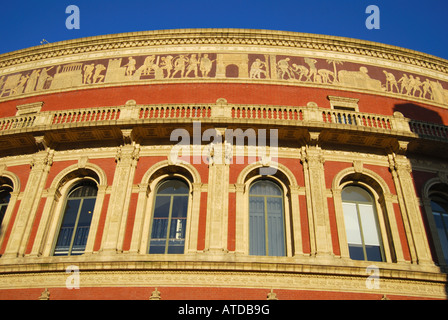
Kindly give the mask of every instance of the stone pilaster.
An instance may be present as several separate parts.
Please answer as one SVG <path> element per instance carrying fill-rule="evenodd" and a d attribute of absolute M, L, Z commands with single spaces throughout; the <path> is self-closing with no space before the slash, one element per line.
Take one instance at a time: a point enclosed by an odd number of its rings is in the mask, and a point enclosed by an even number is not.
<path fill-rule="evenodd" d="M 210 145 L 208 158 L 209 164 L 208 191 L 207 211 L 206 232 L 205 247 L 204 251 L 212 253 L 219 253 L 227 251 L 228 220 L 229 166 L 232 153 L 231 146 L 225 142 L 223 137 L 224 129 L 217 129 L 214 142 Z"/>
<path fill-rule="evenodd" d="M 129 202 L 131 198 L 132 189 L 135 170 L 139 159 L 140 146 L 134 142 L 132 142 L 118 148 L 116 158 L 117 163 L 111 193 L 104 233 L 102 248 L 102 253 L 113 253 L 122 252 L 123 241 L 124 239 L 129 206 Z"/>
<path fill-rule="evenodd" d="M 425 264 L 432 264 L 429 246 L 426 236 L 422 218 L 420 211 L 411 173 L 412 169 L 409 159 L 405 155 L 401 154 L 392 153 L 388 155 L 389 159 L 390 168 L 397 192 L 400 209 L 404 225 L 410 251 L 412 263 Z M 402 147 L 400 149 L 407 147 L 401 143 Z"/>
<path fill-rule="evenodd" d="M 293 230 L 293 246 L 294 250 L 293 255 L 295 256 L 299 255 L 303 255 L 303 249 L 301 223 L 300 217 L 301 213 L 299 209 L 299 199 L 300 187 L 296 186 L 295 187 L 291 186 L 290 189 L 290 195 L 291 211 L 292 209 L 291 215 Z"/>
<path fill-rule="evenodd" d="M 304 172 L 306 193 L 308 214 L 309 220 L 310 238 L 311 254 L 318 256 L 330 256 L 333 254 L 332 245 L 330 223 L 328 214 L 325 183 L 322 151 L 320 147 L 316 145 L 308 145 L 302 148 L 302 160 Z"/>
<path fill-rule="evenodd" d="M 148 210 L 147 205 L 148 202 L 147 199 L 151 191 L 148 183 L 142 183 L 138 185 L 139 192 L 138 193 L 138 197 L 133 229 L 131 243 L 129 251 L 131 253 L 144 253 L 147 247 L 142 247 L 142 235 L 144 234 L 145 218 L 147 219 L 148 214 L 145 212 Z"/>
<path fill-rule="evenodd" d="M 54 150 L 48 148 L 35 154 L 31 162 L 31 168 L 29 176 L 23 195 L 22 199 L 12 231 L 3 258 L 12 258 L 24 256 L 34 221 L 35 215 L 41 199 L 42 193 L 45 188 L 45 184 L 53 161 Z"/>

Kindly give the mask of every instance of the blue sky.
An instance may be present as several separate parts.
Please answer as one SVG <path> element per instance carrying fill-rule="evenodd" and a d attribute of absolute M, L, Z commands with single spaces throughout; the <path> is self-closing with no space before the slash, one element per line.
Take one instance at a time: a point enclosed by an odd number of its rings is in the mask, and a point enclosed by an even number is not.
<path fill-rule="evenodd" d="M 145 0 L 21 0 L 2 3 L 0 14 L 0 24 L 1 36 L 0 53 L 3 53 L 39 45 L 42 39 L 52 42 L 99 35 L 137 31 L 184 28 L 242 28 L 279 30 L 334 35 L 373 41 L 394 45 L 423 52 L 448 59 L 448 0 L 442 0 L 262 0 L 165 0 L 161 1 Z M 365 12 L 368 5 L 377 5 L 380 10 L 380 30 L 368 30 L 364 24 L 368 16 Z M 64 24 L 69 15 L 64 11 L 68 5 L 77 5 L 80 10 L 80 30 L 68 30 Z"/>

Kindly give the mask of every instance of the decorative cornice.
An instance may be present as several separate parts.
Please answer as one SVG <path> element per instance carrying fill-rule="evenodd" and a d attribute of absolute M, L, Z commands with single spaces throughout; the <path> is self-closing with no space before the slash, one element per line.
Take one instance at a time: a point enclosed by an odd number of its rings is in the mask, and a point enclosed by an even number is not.
<path fill-rule="evenodd" d="M 340 37 L 281 31 L 242 29 L 182 29 L 180 30 L 166 30 L 125 33 L 113 35 L 108 35 L 64 41 L 25 49 L 0 55 L 0 68 L 33 61 L 75 54 L 101 52 L 114 49 L 135 48 L 154 46 L 201 45 L 255 45 L 273 47 L 289 47 L 307 49 L 321 50 L 372 57 L 414 65 L 441 72 L 448 73 L 448 61 L 438 57 L 416 51 L 389 45 L 361 40 Z"/>
<path fill-rule="evenodd" d="M 65 270 L 69 264 L 73 263 L 79 267 L 82 287 L 124 287 L 141 286 L 150 283 L 158 288 L 170 286 L 187 287 L 192 286 L 258 288 L 270 288 L 274 282 L 277 289 L 296 290 L 310 290 L 365 293 L 379 293 L 393 295 L 423 297 L 445 299 L 446 295 L 445 289 L 446 275 L 441 273 L 403 270 L 397 269 L 380 268 L 380 281 L 381 291 L 367 288 L 366 281 L 368 275 L 363 262 L 359 263 L 364 266 L 317 265 L 297 263 L 271 263 L 235 262 L 229 269 L 229 264 L 221 262 L 203 261 L 129 261 L 130 256 L 126 255 L 127 261 L 91 262 L 69 261 L 51 264 L 45 263 L 34 263 L 0 266 L 1 289 L 44 288 L 63 288 L 66 284 L 67 274 Z"/>
<path fill-rule="evenodd" d="M 352 39 L 278 31 L 226 29 L 187 29 L 121 34 L 80 39 L 45 45 L 0 55 L 0 100 L 6 101 L 46 94 L 58 93 L 76 90 L 123 86 L 183 83 L 248 83 L 332 89 L 385 96 L 439 106 L 445 109 L 448 105 L 448 61 L 421 53 L 391 46 Z M 342 101 L 345 106 L 348 101 Z"/>

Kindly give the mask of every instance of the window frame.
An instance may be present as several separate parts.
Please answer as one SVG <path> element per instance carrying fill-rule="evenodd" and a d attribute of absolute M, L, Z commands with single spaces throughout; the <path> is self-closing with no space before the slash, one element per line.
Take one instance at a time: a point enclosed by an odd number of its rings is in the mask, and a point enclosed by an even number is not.
<path fill-rule="evenodd" d="M 151 216 L 154 204 L 154 197 L 156 188 L 160 182 L 170 178 L 178 178 L 187 183 L 190 191 L 189 198 L 187 222 L 185 241 L 185 254 L 190 253 L 196 253 L 203 250 L 198 250 L 199 241 L 198 236 L 200 222 L 199 220 L 201 212 L 201 200 L 205 191 L 204 187 L 201 181 L 201 176 L 195 167 L 187 163 L 180 163 L 174 167 L 168 160 L 163 160 L 150 167 L 144 174 L 138 186 L 137 202 L 129 253 L 136 254 L 148 255 L 151 223 Z"/>
<path fill-rule="evenodd" d="M 65 200 L 71 189 L 78 183 L 83 180 L 91 180 L 98 186 L 97 198 L 94 209 L 87 243 L 84 254 L 89 254 L 101 250 L 101 243 L 98 239 L 101 214 L 107 206 L 109 199 L 106 194 L 108 186 L 106 173 L 97 165 L 90 163 L 86 163 L 81 168 L 79 163 L 67 167 L 58 173 L 53 179 L 50 185 L 45 191 L 41 200 L 45 202 L 41 219 L 37 229 L 34 243 L 31 250 L 30 256 L 34 256 L 53 257 L 52 252 L 58 235 L 59 227 L 65 208 Z"/>
<path fill-rule="evenodd" d="M 249 205 L 248 203 L 249 227 L 249 255 L 255 256 L 280 257 L 287 256 L 287 248 L 286 231 L 285 200 L 285 194 L 283 188 L 277 183 L 270 179 L 262 178 L 258 178 L 249 185 L 248 197 Z M 251 216 L 250 205 L 250 201 L 251 197 L 258 197 L 263 198 L 264 202 L 264 223 L 265 229 L 264 233 L 265 241 L 265 254 L 261 255 L 251 254 L 251 246 L 250 237 L 251 239 L 250 230 L 250 220 Z M 282 220 L 283 242 L 283 255 L 269 255 L 269 225 L 268 223 L 269 219 L 269 214 L 267 206 L 267 197 L 276 198 L 280 198 L 282 206 Z M 282 195 L 277 196 L 273 195 L 251 195 L 251 189 L 258 183 L 263 181 L 267 181 L 273 184 L 278 188 Z"/>
<path fill-rule="evenodd" d="M 448 223 L 444 220 L 447 220 L 446 218 L 444 219 L 444 217 L 448 217 L 448 209 L 444 207 L 448 206 L 448 200 L 444 196 L 439 193 L 436 193 L 430 196 L 431 207 L 431 211 L 434 219 L 435 221 L 435 217 L 434 217 L 436 213 L 440 215 L 444 232 L 446 239 L 444 240 L 448 241 Z M 439 228 L 437 226 L 437 222 L 436 224 L 436 230 L 438 238 L 438 244 L 440 245 L 442 253 L 444 259 L 443 259 L 446 264 L 448 264 L 448 252 L 445 253 L 443 249 L 441 236 L 439 232 Z M 432 208 L 432 202 L 436 203 L 439 206 L 445 211 L 443 212 L 435 212 Z M 439 202 L 445 202 L 444 206 L 439 204 L 441 203 Z"/>
<path fill-rule="evenodd" d="M 338 173 L 334 179 L 332 189 L 335 211 L 338 234 L 340 255 L 342 259 L 358 264 L 363 264 L 372 263 L 371 261 L 353 260 L 350 258 L 347 239 L 342 202 L 342 190 L 348 185 L 356 185 L 362 187 L 368 191 L 374 200 L 374 207 L 376 211 L 379 225 L 379 230 L 382 240 L 384 256 L 383 262 L 374 262 L 379 264 L 384 263 L 405 263 L 400 235 L 398 231 L 394 205 L 397 201 L 396 196 L 392 195 L 390 191 L 382 178 L 374 172 L 363 168 L 361 175 L 355 178 L 353 175 L 358 173 L 352 168 L 348 168 Z M 370 184 L 377 184 L 376 188 Z"/>
<path fill-rule="evenodd" d="M 0 186 L 0 194 L 5 191 L 9 193 L 9 198 L 7 203 L 0 203 L 0 228 L 3 223 L 7 214 L 8 208 L 10 205 L 12 198 L 13 188 L 9 185 L 5 184 Z M 5 208 L 3 214 L 1 214 L 1 212 L 3 208 Z"/>
<path fill-rule="evenodd" d="M 347 203 L 351 204 L 355 204 L 357 215 L 357 220 L 361 239 L 364 258 L 363 260 L 359 259 L 354 259 L 350 257 L 351 260 L 363 261 L 376 262 L 385 262 L 386 260 L 384 249 L 384 244 L 379 221 L 379 217 L 377 209 L 375 203 L 375 199 L 372 193 L 367 189 L 363 187 L 358 184 L 346 184 L 341 190 L 341 196 L 342 204 Z M 360 204 L 367 204 L 372 206 L 377 236 L 378 236 L 380 253 L 381 257 L 381 261 L 372 260 L 368 260 L 365 239 L 365 235 L 362 224 L 361 213 L 359 207 Z M 349 200 L 344 200 L 342 196 L 343 190 L 350 187 L 354 187 L 359 188 L 367 192 L 370 198 L 370 202 L 359 201 Z M 346 214 L 343 208 L 344 220 Z M 346 245 L 349 245 L 348 240 Z M 346 235 L 347 231 L 345 227 Z"/>
<path fill-rule="evenodd" d="M 3 245 L 5 241 L 8 241 L 8 235 L 7 230 L 10 226 L 13 216 L 13 212 L 17 211 L 16 205 L 20 194 L 21 186 L 19 178 L 15 174 L 5 170 L 0 177 L 0 188 L 10 188 L 10 198 L 2 220 L 0 224 L 0 245 Z"/>
<path fill-rule="evenodd" d="M 70 185 L 64 198 L 64 202 L 61 208 L 61 212 L 54 237 L 51 251 L 50 255 L 54 257 L 70 257 L 82 255 L 86 253 L 87 246 L 89 242 L 89 238 L 92 236 L 92 232 L 93 218 L 96 211 L 96 207 L 98 206 L 98 194 L 100 190 L 98 183 L 94 179 L 90 179 L 86 177 L 87 178 L 80 179 Z M 89 232 L 85 247 L 83 253 L 74 255 L 71 254 L 73 247 L 73 242 L 75 237 L 83 203 L 85 199 L 92 199 L 94 196 L 86 197 L 78 197 L 70 198 L 70 195 L 83 185 L 86 181 L 92 182 L 96 186 L 97 192 L 95 196 L 95 202 L 94 207 L 92 213 L 91 211 L 92 216 L 89 227 Z M 69 249 L 67 255 L 56 255 L 55 253 L 63 221 L 65 217 L 68 201 L 73 199 L 81 199 L 78 209 L 75 225 L 71 239 Z"/>
<path fill-rule="evenodd" d="M 301 233 L 300 220 L 298 208 L 298 201 L 294 201 L 291 196 L 292 192 L 291 188 L 293 188 L 296 184 L 287 186 L 282 180 L 276 176 L 265 176 L 256 174 L 247 179 L 247 175 L 253 173 L 253 170 L 258 170 L 259 166 L 252 166 L 247 168 L 246 175 L 239 177 L 245 182 L 240 184 L 242 186 L 236 192 L 236 207 L 241 209 L 236 211 L 236 218 L 237 224 L 236 233 L 236 252 L 247 256 L 257 260 L 262 260 L 269 259 L 269 261 L 291 257 L 300 253 L 293 252 L 297 250 L 302 250 Z M 249 243 L 250 239 L 249 206 L 249 195 L 250 187 L 257 179 L 270 179 L 280 187 L 283 193 L 283 201 L 285 232 L 285 257 L 275 256 L 254 256 L 250 255 Z M 298 199 L 295 189 L 294 198 Z M 292 213 L 296 213 L 295 218 Z"/>
<path fill-rule="evenodd" d="M 157 182 L 152 202 L 148 235 L 146 254 L 153 255 L 160 254 L 164 255 L 185 254 L 187 250 L 189 223 L 189 214 L 191 206 L 191 192 L 192 194 L 191 185 L 186 180 L 180 177 L 166 177 Z M 180 181 L 186 185 L 188 189 L 187 193 L 181 196 L 188 196 L 188 201 L 185 220 L 186 220 L 185 227 L 185 233 L 183 253 L 168 253 L 169 245 L 168 247 L 170 227 L 172 218 L 173 202 L 173 198 L 176 194 L 161 195 L 164 196 L 170 196 L 170 207 L 168 215 L 168 220 L 167 233 L 165 247 L 165 253 L 150 253 L 154 219 L 155 207 L 156 202 L 160 188 L 161 188 L 166 182 L 176 180 Z"/>
<path fill-rule="evenodd" d="M 444 255 L 439 235 L 437 228 L 435 219 L 431 205 L 431 202 L 434 197 L 438 197 L 444 199 L 448 202 L 448 192 L 444 192 L 440 190 L 438 190 L 438 186 L 443 186 L 448 189 L 448 185 L 439 178 L 435 178 L 428 180 L 423 189 L 423 193 L 422 202 L 424 210 L 426 213 L 427 223 L 428 221 L 430 235 L 428 235 L 429 241 L 432 241 L 433 249 L 434 249 L 433 254 L 434 262 L 440 266 L 446 268 L 448 267 L 448 260 Z"/>

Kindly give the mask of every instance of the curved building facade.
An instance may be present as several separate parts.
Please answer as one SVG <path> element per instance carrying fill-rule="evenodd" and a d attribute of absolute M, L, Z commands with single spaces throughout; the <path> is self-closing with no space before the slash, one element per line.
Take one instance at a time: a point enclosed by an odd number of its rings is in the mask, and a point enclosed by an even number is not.
<path fill-rule="evenodd" d="M 448 61 L 433 56 L 392 46 L 345 38 L 275 31 L 227 29 L 194 29 L 145 32 L 104 36 L 54 43 L 0 55 L 0 299 L 446 299 L 447 295 L 448 222 Z"/>

